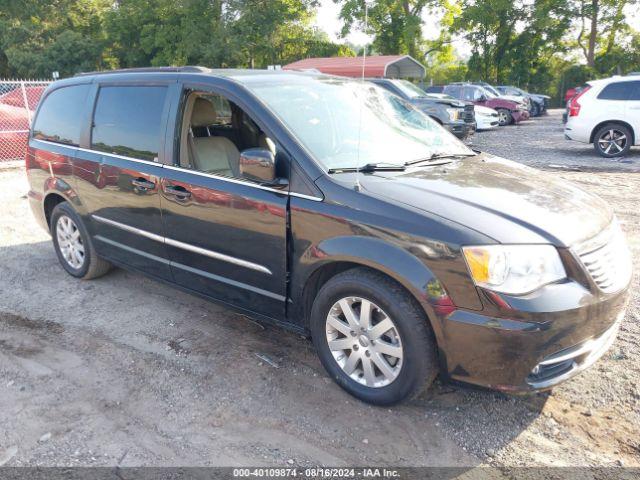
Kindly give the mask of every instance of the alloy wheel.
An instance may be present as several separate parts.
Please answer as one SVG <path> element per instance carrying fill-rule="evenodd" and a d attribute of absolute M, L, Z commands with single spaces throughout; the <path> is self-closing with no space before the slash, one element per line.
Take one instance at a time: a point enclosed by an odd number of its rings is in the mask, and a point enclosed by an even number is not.
<path fill-rule="evenodd" d="M 502 125 L 506 125 L 509 121 L 508 113 L 504 110 L 499 110 L 498 113 L 499 124 Z"/>
<path fill-rule="evenodd" d="M 602 133 L 598 140 L 598 144 L 602 152 L 606 155 L 614 155 L 624 150 L 627 143 L 627 137 L 623 131 L 612 128 Z"/>
<path fill-rule="evenodd" d="M 326 319 L 326 339 L 333 357 L 344 373 L 357 382 L 368 387 L 378 388 L 387 386 L 397 378 L 402 368 L 403 350 L 401 339 L 395 323 L 377 304 L 360 297 L 347 297 L 339 300 L 331 308 Z"/>
<path fill-rule="evenodd" d="M 56 226 L 56 234 L 58 246 L 63 257 L 67 264 L 76 270 L 81 268 L 84 262 L 85 255 L 85 251 L 80 232 L 74 221 L 66 215 L 62 215 L 58 219 Z"/>

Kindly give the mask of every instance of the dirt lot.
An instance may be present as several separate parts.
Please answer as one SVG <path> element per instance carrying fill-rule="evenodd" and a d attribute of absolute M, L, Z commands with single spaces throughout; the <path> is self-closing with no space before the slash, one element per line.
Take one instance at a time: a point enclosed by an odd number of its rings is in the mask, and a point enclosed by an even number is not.
<path fill-rule="evenodd" d="M 609 353 L 589 371 L 549 393 L 519 398 L 439 384 L 411 403 L 388 409 L 366 406 L 343 393 L 325 374 L 307 340 L 274 328 L 261 326 L 244 317 L 135 274 L 117 270 L 96 281 L 84 282 L 69 277 L 59 266 L 48 235 L 34 224 L 25 196 L 27 186 L 23 169 L 0 171 L 0 465 L 314 465 L 391 465 L 396 466 L 561 465 L 640 465 L 640 303 L 638 281 L 640 254 L 640 175 L 627 173 L 543 172 L 539 175 L 561 175 L 604 197 L 614 207 L 629 237 L 636 261 L 633 298 L 619 336 Z M 554 116 L 529 123 L 532 129 L 558 128 Z M 521 143 L 521 156 L 535 158 L 538 144 Z M 489 134 L 506 138 L 508 128 Z M 513 128 L 511 133 L 524 131 L 525 125 Z M 495 142 L 493 151 L 506 148 Z"/>

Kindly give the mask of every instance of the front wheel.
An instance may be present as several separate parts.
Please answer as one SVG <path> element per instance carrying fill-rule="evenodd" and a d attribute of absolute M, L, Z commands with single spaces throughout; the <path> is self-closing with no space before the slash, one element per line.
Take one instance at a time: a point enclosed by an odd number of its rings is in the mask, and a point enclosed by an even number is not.
<path fill-rule="evenodd" d="M 311 315 L 311 329 L 314 345 L 324 367 L 332 378 L 349 393 L 366 402 L 378 405 L 390 405 L 415 396 L 432 383 L 438 372 L 437 347 L 423 311 L 413 298 L 403 288 L 383 275 L 365 268 L 356 268 L 336 275 L 323 286 L 314 302 Z"/>
<path fill-rule="evenodd" d="M 627 154 L 631 146 L 631 133 L 628 128 L 618 124 L 607 124 L 598 130 L 594 136 L 594 148 L 599 155 L 606 158 L 611 158 L 623 156 Z"/>
<path fill-rule="evenodd" d="M 502 126 L 509 125 L 513 122 L 513 118 L 510 111 L 507 109 L 498 109 L 497 108 L 499 125 Z"/>

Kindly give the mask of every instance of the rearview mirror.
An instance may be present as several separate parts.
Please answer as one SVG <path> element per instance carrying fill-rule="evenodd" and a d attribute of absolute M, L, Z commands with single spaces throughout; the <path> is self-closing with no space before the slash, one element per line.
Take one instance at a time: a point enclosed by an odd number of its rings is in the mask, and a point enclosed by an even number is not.
<path fill-rule="evenodd" d="M 274 155 L 270 150 L 262 148 L 251 148 L 242 151 L 240 154 L 239 165 L 240 174 L 247 179 L 261 183 L 274 184 L 276 180 L 276 176 L 275 159 Z"/>

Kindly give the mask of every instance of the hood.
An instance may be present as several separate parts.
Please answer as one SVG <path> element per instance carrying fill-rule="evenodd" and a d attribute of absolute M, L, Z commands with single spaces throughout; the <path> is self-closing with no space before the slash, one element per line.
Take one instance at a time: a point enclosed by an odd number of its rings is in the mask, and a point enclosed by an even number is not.
<path fill-rule="evenodd" d="M 452 107 L 464 108 L 464 103 L 460 101 L 456 100 L 443 99 L 431 98 L 415 98 L 410 101 L 418 107 L 426 106 L 441 105 Z"/>
<path fill-rule="evenodd" d="M 502 98 L 491 98 L 484 102 L 484 106 L 486 106 L 495 109 L 500 108 L 504 108 L 512 110 L 516 110 L 519 108 L 519 104 L 515 102 Z"/>
<path fill-rule="evenodd" d="M 497 113 L 494 109 L 480 105 L 475 105 L 474 108 L 475 113 L 481 115 L 497 115 Z"/>
<path fill-rule="evenodd" d="M 526 102 L 526 98 L 524 97 L 512 95 L 500 95 L 500 98 L 518 103 L 524 103 Z"/>
<path fill-rule="evenodd" d="M 531 94 L 529 95 L 535 98 L 544 99 L 548 100 L 551 99 L 551 96 L 542 94 Z"/>
<path fill-rule="evenodd" d="M 596 196 L 579 189 L 569 182 L 551 179 L 549 174 L 523 165 L 486 154 L 479 155 L 454 161 L 443 165 L 423 166 L 402 172 L 376 172 L 372 174 L 361 174 L 360 181 L 364 190 L 376 196 L 443 217 L 475 230 L 501 243 L 551 243 L 559 247 L 569 246 L 595 236 L 613 221 L 613 213 L 606 203 Z"/>

